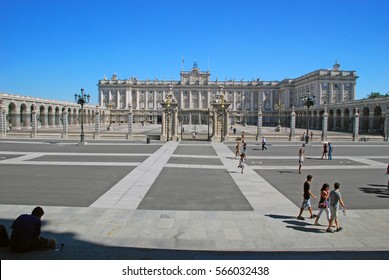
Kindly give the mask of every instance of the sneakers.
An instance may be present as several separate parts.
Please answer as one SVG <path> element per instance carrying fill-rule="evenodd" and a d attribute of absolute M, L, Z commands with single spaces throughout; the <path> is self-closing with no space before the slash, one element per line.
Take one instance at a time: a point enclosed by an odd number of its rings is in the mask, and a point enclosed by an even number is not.
<path fill-rule="evenodd" d="M 334 231 L 332 229 L 328 228 L 327 228 L 326 232 L 329 233 L 334 233 Z"/>
<path fill-rule="evenodd" d="M 301 216 L 298 216 L 297 219 L 300 220 L 304 220 L 306 219 Z"/>

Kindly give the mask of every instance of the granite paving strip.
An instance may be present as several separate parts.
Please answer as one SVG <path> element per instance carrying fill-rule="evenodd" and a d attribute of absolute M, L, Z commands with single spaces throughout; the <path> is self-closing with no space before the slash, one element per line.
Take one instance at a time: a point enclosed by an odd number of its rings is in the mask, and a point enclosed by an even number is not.
<path fill-rule="evenodd" d="M 254 171 L 250 166 L 246 165 L 244 169 L 244 174 L 240 174 L 240 169 L 237 168 L 238 160 L 233 158 L 234 155 L 228 147 L 222 143 L 217 142 L 213 142 L 212 145 L 222 162 L 233 179 L 256 212 L 257 210 L 264 214 L 268 214 L 267 210 L 276 208 L 280 210 L 280 213 L 293 213 L 297 210 L 293 203 L 278 191 Z M 277 203 L 273 202 L 277 201 Z"/>
<path fill-rule="evenodd" d="M 116 208 L 123 209 L 136 209 L 146 194 L 150 187 L 158 176 L 162 169 L 166 164 L 170 157 L 174 152 L 178 145 L 178 142 L 169 141 L 148 158 L 140 164 L 131 172 L 114 186 L 107 192 L 93 203 L 90 207 Z"/>

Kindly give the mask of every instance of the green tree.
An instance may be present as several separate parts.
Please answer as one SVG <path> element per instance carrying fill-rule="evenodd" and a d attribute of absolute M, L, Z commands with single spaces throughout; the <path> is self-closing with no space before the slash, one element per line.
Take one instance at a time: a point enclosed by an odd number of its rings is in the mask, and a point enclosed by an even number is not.
<path fill-rule="evenodd" d="M 385 94 L 382 94 L 378 92 L 372 92 L 366 97 L 369 99 L 371 99 L 376 98 L 389 96 L 389 93 Z"/>

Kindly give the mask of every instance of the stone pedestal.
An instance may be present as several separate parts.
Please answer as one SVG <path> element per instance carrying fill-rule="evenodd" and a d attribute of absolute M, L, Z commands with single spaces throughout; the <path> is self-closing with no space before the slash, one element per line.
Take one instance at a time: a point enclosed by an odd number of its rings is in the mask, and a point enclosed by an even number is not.
<path fill-rule="evenodd" d="M 263 115 L 261 106 L 260 105 L 259 110 L 257 117 L 257 130 L 256 141 L 260 141 L 258 140 L 262 138 L 262 127 Z"/>
<path fill-rule="evenodd" d="M 358 141 L 359 139 L 359 112 L 358 108 L 355 108 L 354 119 L 353 136 L 353 141 Z"/>
<path fill-rule="evenodd" d="M 0 139 L 6 137 L 7 127 L 6 113 L 4 108 L 4 101 L 2 100 L 0 100 Z"/>
<path fill-rule="evenodd" d="M 132 140 L 133 138 L 133 115 L 132 106 L 129 106 L 128 119 L 128 133 L 127 138 L 128 140 Z"/>
<path fill-rule="evenodd" d="M 327 108 L 323 109 L 325 110 L 323 115 L 322 126 L 322 136 L 321 140 L 323 141 L 327 141 L 328 127 L 328 117 Z"/>
<path fill-rule="evenodd" d="M 295 108 L 293 107 L 292 109 L 290 125 L 290 131 L 289 140 L 292 141 L 296 141 L 296 137 L 295 139 L 296 134 L 295 130 L 296 124 L 296 117 Z"/>
<path fill-rule="evenodd" d="M 36 138 L 37 136 L 37 116 L 36 105 L 34 104 L 32 105 L 31 120 L 31 138 Z"/>
<path fill-rule="evenodd" d="M 68 121 L 68 113 L 67 108 L 64 108 L 63 112 L 62 113 L 62 139 L 68 139 L 69 128 Z"/>
<path fill-rule="evenodd" d="M 100 112 L 98 108 L 96 108 L 95 116 L 94 120 L 95 128 L 94 139 L 100 139 L 101 129 L 101 121 L 100 123 L 101 116 Z"/>

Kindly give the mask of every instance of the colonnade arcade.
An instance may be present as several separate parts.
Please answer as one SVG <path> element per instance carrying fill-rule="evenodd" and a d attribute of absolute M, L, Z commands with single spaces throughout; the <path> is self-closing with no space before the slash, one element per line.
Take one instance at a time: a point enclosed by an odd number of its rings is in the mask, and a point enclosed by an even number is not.
<path fill-rule="evenodd" d="M 6 124 L 9 129 L 18 129 L 31 127 L 31 116 L 34 109 L 35 108 L 37 115 L 37 123 L 39 127 L 61 127 L 63 122 L 62 119 L 65 111 L 67 112 L 68 124 L 71 125 L 79 125 L 81 120 L 80 116 L 81 112 L 80 105 L 73 103 L 53 101 L 47 99 L 33 98 L 4 94 L 0 94 L 0 98 L 6 115 Z M 94 106 L 84 105 L 84 124 L 94 124 L 94 116 L 97 110 L 100 110 Z M 101 111 L 101 122 L 104 123 L 109 122 L 109 114 L 104 110 Z"/>

